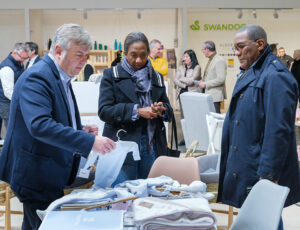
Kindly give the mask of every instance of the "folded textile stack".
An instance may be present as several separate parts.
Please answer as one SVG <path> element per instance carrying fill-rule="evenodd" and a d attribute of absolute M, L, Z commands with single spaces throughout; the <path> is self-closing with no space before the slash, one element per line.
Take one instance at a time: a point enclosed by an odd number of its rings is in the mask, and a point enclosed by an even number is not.
<path fill-rule="evenodd" d="M 165 196 L 169 194 L 171 189 L 171 186 L 175 184 L 179 185 L 179 183 L 171 178 L 166 176 L 161 176 L 159 177 L 145 179 L 131 180 L 125 181 L 121 183 L 116 185 L 115 188 L 119 187 L 122 188 L 126 188 L 130 191 L 129 192 L 139 197 L 146 197 L 150 195 L 157 196 Z M 164 191 L 160 191 L 155 188 L 157 187 L 164 187 L 165 189 Z"/>
<path fill-rule="evenodd" d="M 214 214 L 211 210 L 209 206 L 208 201 L 204 198 L 192 198 L 188 199 L 168 200 L 163 200 L 158 198 L 150 197 L 136 199 L 133 204 L 134 216 L 134 220 L 136 225 L 140 227 L 141 230 L 149 230 L 156 229 L 171 230 L 186 229 L 184 230 L 204 229 L 209 230 L 216 229 L 216 218 Z"/>
<path fill-rule="evenodd" d="M 109 190 L 101 189 L 96 189 L 98 190 L 90 189 L 74 190 L 74 192 L 52 202 L 49 206 L 45 211 L 38 210 L 37 213 L 41 220 L 51 211 L 58 210 L 60 207 L 65 206 L 82 206 L 82 208 L 95 205 L 102 204 L 115 201 L 122 200 L 127 198 L 134 197 L 134 195 L 121 188 L 117 189 L 118 188 Z"/>
<path fill-rule="evenodd" d="M 169 177 L 165 176 L 158 177 L 152 178 L 133 180 L 129 180 L 116 185 L 115 187 L 127 188 L 129 192 L 139 197 L 146 197 L 150 196 L 163 197 L 172 196 L 172 192 L 180 192 L 181 197 L 203 197 L 208 200 L 212 199 L 215 196 L 211 193 L 206 193 L 206 184 L 200 181 L 194 181 L 189 185 L 182 185 L 177 181 Z"/>

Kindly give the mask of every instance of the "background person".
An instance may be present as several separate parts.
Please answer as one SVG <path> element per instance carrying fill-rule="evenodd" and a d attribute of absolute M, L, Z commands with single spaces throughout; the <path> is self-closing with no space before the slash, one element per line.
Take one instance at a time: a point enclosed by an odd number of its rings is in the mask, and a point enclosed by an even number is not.
<path fill-rule="evenodd" d="M 120 173 L 114 184 L 129 180 L 141 178 L 146 178 L 154 161 L 158 156 L 166 154 L 167 150 L 166 132 L 163 121 L 170 121 L 173 115 L 173 111 L 166 94 L 166 89 L 163 82 L 163 78 L 159 73 L 155 72 L 148 57 L 149 55 L 149 44 L 145 35 L 140 32 L 133 32 L 127 35 L 124 44 L 124 57 L 121 62 L 115 68 L 115 75 L 113 68 L 106 69 L 100 85 L 99 107 L 98 114 L 101 120 L 105 121 L 103 135 L 117 141 L 116 132 L 121 129 L 126 130 L 126 133 L 122 132 L 120 134 L 121 140 L 128 141 L 135 141 L 139 146 L 141 161 L 134 161 L 131 153 L 128 154 L 123 165 Z"/>
<path fill-rule="evenodd" d="M 226 90 L 225 85 L 227 66 L 225 60 L 220 56 L 216 52 L 215 43 L 211 41 L 206 41 L 203 45 L 202 52 L 209 60 L 205 68 L 202 80 L 200 81 L 199 86 L 203 91 L 203 92 L 212 96 L 216 112 L 216 113 L 220 113 L 220 103 L 226 99 Z"/>
<path fill-rule="evenodd" d="M 233 93 L 231 103 L 224 122 L 222 139 L 220 171 L 218 196 L 217 201 L 240 208 L 251 189 L 260 179 L 267 179 L 280 185 L 289 187 L 290 191 L 285 203 L 285 207 L 300 201 L 300 192 L 298 159 L 296 147 L 295 128 L 295 117 L 298 95 L 297 83 L 290 72 L 272 52 L 267 43 L 267 36 L 265 30 L 258 25 L 249 24 L 237 31 L 234 42 L 235 52 L 240 62 L 241 72 L 238 77 Z M 278 229 L 283 229 L 282 220 Z"/>
<path fill-rule="evenodd" d="M 295 50 L 293 55 L 294 59 L 294 60 L 291 65 L 291 72 L 295 78 L 297 82 L 298 86 L 298 89 L 300 89 L 300 49 L 296 49 L 298 50 Z M 299 93 L 299 97 L 300 99 L 300 95 Z"/>
<path fill-rule="evenodd" d="M 160 41 L 156 39 L 154 39 L 149 43 L 150 51 L 149 58 L 151 62 L 154 69 L 164 76 L 165 81 L 166 79 L 165 77 L 168 73 L 168 65 L 166 59 L 162 57 L 162 53 L 163 47 Z"/>
<path fill-rule="evenodd" d="M 293 58 L 285 53 L 285 49 L 282 47 L 281 46 L 278 50 L 278 56 L 282 63 L 289 69 L 292 62 L 293 62 Z"/>
<path fill-rule="evenodd" d="M 182 106 L 180 98 L 180 94 L 190 91 L 191 92 L 201 92 L 200 88 L 199 88 L 195 82 L 196 81 L 200 81 L 201 79 L 201 69 L 196 56 L 195 52 L 192 50 L 187 50 L 184 52 L 183 59 L 183 65 L 180 66 L 177 71 L 175 77 L 174 82 L 177 87 L 177 97 L 179 100 L 180 107 L 181 113 L 181 118 L 183 118 L 183 113 Z M 184 139 L 179 142 L 179 145 L 185 145 L 185 143 Z"/>
<path fill-rule="evenodd" d="M 28 59 L 28 52 L 29 50 L 25 44 L 21 43 L 16 43 L 11 53 L 1 62 L 0 67 L 0 117 L 3 121 L 6 128 L 7 128 L 8 122 L 9 117 L 10 105 L 15 84 L 21 74 L 23 73 L 24 69 L 23 63 Z"/>
<path fill-rule="evenodd" d="M 40 56 L 38 54 L 39 49 L 37 44 L 33 42 L 26 42 L 25 44 L 27 45 L 30 51 L 28 53 L 29 60 L 26 65 L 26 69 L 30 68 L 31 66 L 41 60 Z"/>
<path fill-rule="evenodd" d="M 278 43 L 273 43 L 269 45 L 271 50 L 273 54 L 277 56 L 278 55 L 278 51 L 277 47 Z"/>
<path fill-rule="evenodd" d="M 55 31 L 49 55 L 45 55 L 42 61 L 34 65 L 22 74 L 15 87 L 11 105 L 11 112 L 5 142 L 0 157 L 0 179 L 10 184 L 12 190 L 23 204 L 24 215 L 22 230 L 37 230 L 41 222 L 36 213 L 37 209 L 44 210 L 53 201 L 63 196 L 63 190 L 66 185 L 72 183 L 76 177 L 80 156 L 87 157 L 91 150 L 104 154 L 111 151 L 116 145 L 113 141 L 105 137 L 96 136 L 98 129 L 94 126 L 86 126 L 82 129 L 79 112 L 70 82 L 73 77 L 78 74 L 86 62 L 90 51 L 91 37 L 81 26 L 73 24 L 64 24 Z"/>

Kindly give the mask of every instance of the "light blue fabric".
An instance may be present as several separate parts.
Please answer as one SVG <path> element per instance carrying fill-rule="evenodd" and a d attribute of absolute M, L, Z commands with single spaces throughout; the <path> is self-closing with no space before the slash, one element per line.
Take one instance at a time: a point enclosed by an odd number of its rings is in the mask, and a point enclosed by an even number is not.
<path fill-rule="evenodd" d="M 154 142 L 153 151 L 150 155 L 149 150 L 147 146 L 147 137 L 146 135 L 142 135 L 140 141 L 140 154 L 141 160 L 136 162 L 135 164 L 130 164 L 124 163 L 118 176 L 112 186 L 113 187 L 117 184 L 118 184 L 127 180 L 145 179 L 148 175 L 151 168 L 156 158 L 156 151 L 157 153 L 156 147 Z"/>
<path fill-rule="evenodd" d="M 145 179 L 131 180 L 125 181 L 121 183 L 116 185 L 115 188 L 126 188 L 130 191 L 129 192 L 139 197 L 146 197 L 150 195 L 159 196 L 165 196 L 169 194 L 171 189 L 171 185 L 175 182 L 172 178 L 165 176 L 161 176 L 159 177 Z M 160 191 L 156 189 L 157 185 L 159 187 L 166 187 L 165 191 Z"/>
<path fill-rule="evenodd" d="M 133 108 L 132 116 L 131 120 L 132 118 L 132 121 L 135 121 L 139 119 L 138 113 L 138 109 L 139 105 L 137 104 L 135 104 Z"/>
<path fill-rule="evenodd" d="M 132 153 L 134 160 L 137 161 L 141 159 L 139 151 L 138 146 L 135 142 L 123 141 L 118 141 L 120 142 L 116 142 L 116 148 L 112 151 L 109 153 L 102 155 L 104 154 L 97 154 L 99 157 L 95 175 L 94 188 L 103 188 L 111 186 L 112 184 L 116 179 L 121 169 L 126 157 L 128 153 Z"/>
<path fill-rule="evenodd" d="M 75 190 L 72 193 L 62 197 L 52 202 L 45 211 L 37 210 L 37 214 L 41 219 L 42 221 L 48 212 L 52 211 L 57 210 L 63 205 L 69 204 L 74 206 L 75 205 L 92 205 L 105 203 L 122 199 L 128 198 L 134 196 L 132 194 L 123 189 L 113 189 L 109 190 L 99 189 L 96 190 L 92 189 L 84 189 L 82 190 Z"/>

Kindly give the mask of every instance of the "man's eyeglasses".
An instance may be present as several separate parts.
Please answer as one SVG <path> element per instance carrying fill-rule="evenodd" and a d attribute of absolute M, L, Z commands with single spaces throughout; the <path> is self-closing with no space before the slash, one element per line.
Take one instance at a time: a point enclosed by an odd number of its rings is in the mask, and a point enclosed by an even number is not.
<path fill-rule="evenodd" d="M 25 57 L 21 56 L 17 51 L 16 53 L 22 61 L 24 61 L 28 59 L 28 56 Z"/>
<path fill-rule="evenodd" d="M 250 40 L 249 42 L 245 43 L 238 43 L 238 44 L 234 46 L 233 51 L 234 52 L 241 52 L 244 48 L 248 46 L 252 43 L 256 43 L 258 40 L 258 39 L 256 40 Z"/>

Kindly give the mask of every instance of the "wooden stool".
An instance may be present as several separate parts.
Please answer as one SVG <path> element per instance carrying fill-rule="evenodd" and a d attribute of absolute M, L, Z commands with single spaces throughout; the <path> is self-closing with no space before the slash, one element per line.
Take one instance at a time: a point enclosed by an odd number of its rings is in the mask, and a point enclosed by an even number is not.
<path fill-rule="evenodd" d="M 0 205 L 4 206 L 5 208 L 5 210 L 1 210 L 0 212 L 0 216 L 1 215 L 5 214 L 5 221 L 4 230 L 11 230 L 11 214 L 18 214 L 23 215 L 23 212 L 21 211 L 12 211 L 10 207 L 10 199 L 16 196 L 14 195 L 13 191 L 10 188 L 9 184 L 6 183 L 2 181 L 0 183 Z"/>

